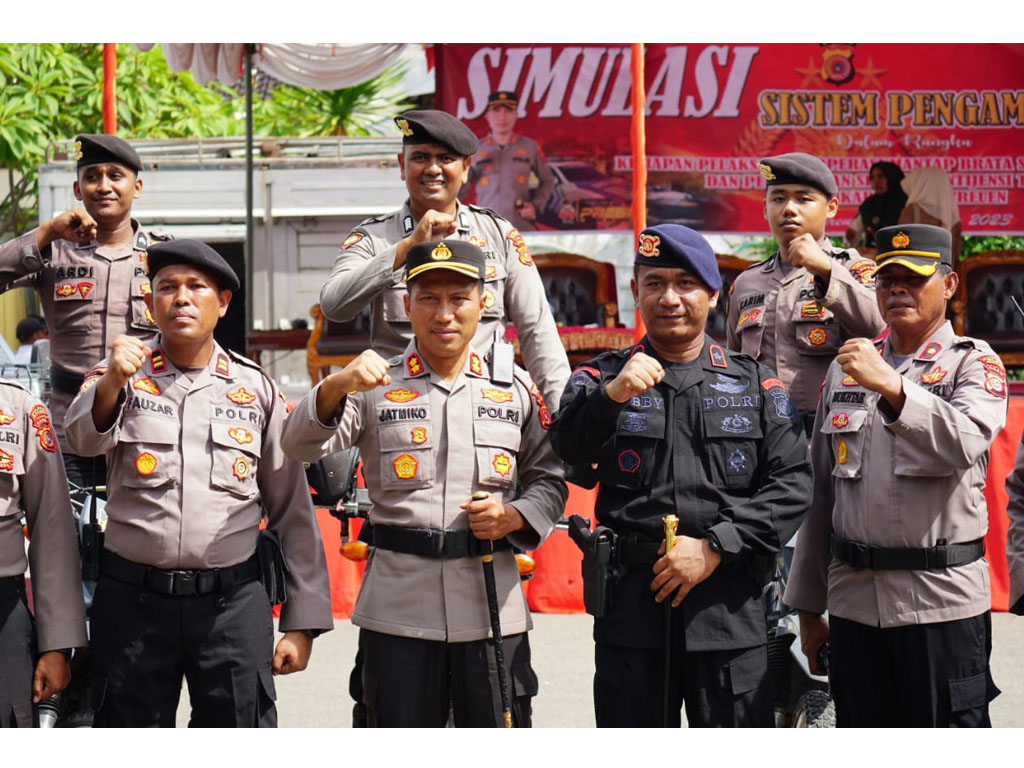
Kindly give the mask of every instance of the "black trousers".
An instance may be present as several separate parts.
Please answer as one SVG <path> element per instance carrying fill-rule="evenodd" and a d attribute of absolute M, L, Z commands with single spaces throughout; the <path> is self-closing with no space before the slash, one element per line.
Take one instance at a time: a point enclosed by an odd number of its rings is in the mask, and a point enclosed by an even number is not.
<path fill-rule="evenodd" d="M 987 612 L 971 618 L 938 623 L 886 628 L 873 627 L 835 616 L 829 616 L 831 652 L 831 687 L 839 727 L 991 727 L 987 704 L 1000 693 L 992 681 L 989 666 L 991 647 L 991 615 Z"/>
<path fill-rule="evenodd" d="M 765 646 L 737 650 L 692 652 L 674 651 L 670 668 L 669 727 L 681 726 L 681 708 L 685 702 L 687 722 L 690 727 L 774 727 L 772 698 L 767 669 L 767 651 Z M 594 703 L 597 727 L 662 727 L 664 708 L 664 654 L 662 650 L 635 649 L 596 643 L 595 651 Z"/>
<path fill-rule="evenodd" d="M 369 727 L 444 727 L 452 711 L 455 727 L 503 727 L 501 698 L 492 644 L 485 640 L 450 643 L 389 635 L 362 629 L 361 646 L 363 657 L 363 693 Z M 537 694 L 538 684 L 530 663 L 530 653 L 527 632 L 503 637 L 503 647 L 514 728 L 531 727 L 532 697 Z"/>
<path fill-rule="evenodd" d="M 96 711 L 94 727 L 174 727 L 183 676 L 187 680 L 192 710 L 189 727 L 276 727 L 275 689 L 271 671 L 273 648 L 273 625 L 268 597 L 262 583 L 255 581 L 207 595 L 182 597 L 166 596 L 101 575 L 92 608 L 92 648 L 94 663 L 93 705 Z"/>
<path fill-rule="evenodd" d="M 37 713 L 31 699 L 31 689 L 36 657 L 34 625 L 23 596 L 19 595 L 0 600 L 0 728 L 11 727 L 33 727 L 38 725 Z"/>

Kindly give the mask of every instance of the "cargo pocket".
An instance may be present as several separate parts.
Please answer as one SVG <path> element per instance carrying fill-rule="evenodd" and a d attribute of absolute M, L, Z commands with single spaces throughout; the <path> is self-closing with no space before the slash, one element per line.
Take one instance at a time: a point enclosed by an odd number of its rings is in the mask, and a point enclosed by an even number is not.
<path fill-rule="evenodd" d="M 822 306 L 819 314 L 816 308 L 820 306 L 816 301 L 799 305 L 794 308 L 794 324 L 796 345 L 800 354 L 819 356 L 835 356 L 840 346 L 841 334 L 833 314 Z"/>
<path fill-rule="evenodd" d="M 178 442 L 178 419 L 139 415 L 128 416 L 122 422 L 119 451 L 121 468 L 119 475 L 120 481 L 125 486 L 142 490 L 156 489 L 177 481 L 180 473 L 181 459 L 177 446 Z"/>
<path fill-rule="evenodd" d="M 716 486 L 735 489 L 749 488 L 753 482 L 758 464 L 758 441 L 763 435 L 759 411 L 747 410 L 728 411 L 717 410 L 703 412 L 703 422 L 708 468 L 713 482 Z"/>
<path fill-rule="evenodd" d="M 765 324 L 765 311 L 764 306 L 752 308 L 748 311 L 741 312 L 737 320 L 736 331 L 741 343 L 741 353 L 755 358 L 759 355 Z"/>
<path fill-rule="evenodd" d="M 211 439 L 214 445 L 211 484 L 241 498 L 252 498 L 257 492 L 256 476 L 261 448 L 262 433 L 257 429 L 226 422 L 211 422 Z"/>
<path fill-rule="evenodd" d="M 482 318 L 496 318 L 500 319 L 505 317 L 504 293 L 505 287 L 506 273 L 504 264 L 493 260 L 488 260 L 485 271 L 485 277 L 482 295 L 484 307 L 482 313 Z"/>
<path fill-rule="evenodd" d="M 862 463 L 866 430 L 863 428 L 869 413 L 861 408 L 851 408 L 847 410 L 831 410 L 820 431 L 831 438 L 834 460 L 832 476 L 842 478 L 861 478 Z"/>
<path fill-rule="evenodd" d="M 535 672 L 529 664 L 514 664 L 511 669 L 512 706 L 513 724 L 515 728 L 524 728 L 531 727 L 532 721 L 532 698 L 539 693 L 539 681 Z"/>
<path fill-rule="evenodd" d="M 728 663 L 727 668 L 730 690 L 734 696 L 740 696 L 756 689 L 766 681 L 767 675 L 767 652 L 766 647 L 762 646 L 747 651 Z"/>
<path fill-rule="evenodd" d="M 379 429 L 380 454 L 380 482 L 383 490 L 406 490 L 426 488 L 432 484 L 434 471 L 434 461 L 430 431 L 429 412 L 419 421 L 407 421 L 395 426 L 383 427 Z M 415 430 L 425 429 L 424 443 L 417 445 L 415 441 L 420 437 L 414 437 Z"/>
<path fill-rule="evenodd" d="M 131 327 L 138 330 L 153 332 L 158 330 L 153 317 L 145 302 L 144 296 L 151 291 L 151 285 L 148 279 L 134 280 L 131 290 L 130 300 L 131 310 Z"/>
<path fill-rule="evenodd" d="M 382 311 L 384 320 L 390 322 L 409 323 L 409 318 L 405 308 L 404 299 L 407 292 L 406 286 L 403 282 L 399 282 L 387 288 L 382 291 Z"/>
<path fill-rule="evenodd" d="M 517 480 L 517 454 L 520 446 L 521 436 L 520 428 L 517 424 L 483 420 L 474 420 L 474 444 L 477 462 L 478 480 L 481 485 L 504 488 L 514 488 Z M 518 412 L 521 421 L 522 413 Z"/>
<path fill-rule="evenodd" d="M 985 671 L 965 678 L 949 680 L 948 685 L 950 706 L 949 727 L 991 727 L 986 706 L 999 695 L 1000 691 L 995 685 L 989 672 Z"/>

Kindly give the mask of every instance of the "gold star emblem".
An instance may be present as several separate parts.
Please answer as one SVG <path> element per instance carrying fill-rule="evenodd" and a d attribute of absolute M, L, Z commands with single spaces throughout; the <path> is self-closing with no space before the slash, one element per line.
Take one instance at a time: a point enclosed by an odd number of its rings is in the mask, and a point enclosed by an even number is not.
<path fill-rule="evenodd" d="M 810 57 L 806 68 L 794 68 L 795 72 L 803 76 L 803 79 L 800 85 L 801 90 L 809 85 L 819 85 L 822 81 L 820 64 L 816 63 L 813 57 Z"/>

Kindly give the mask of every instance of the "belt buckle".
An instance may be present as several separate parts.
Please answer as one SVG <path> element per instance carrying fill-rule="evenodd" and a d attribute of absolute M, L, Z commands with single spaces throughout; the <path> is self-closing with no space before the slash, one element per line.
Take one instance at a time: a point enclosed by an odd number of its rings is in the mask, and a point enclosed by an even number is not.
<path fill-rule="evenodd" d="M 849 542 L 851 558 L 851 565 L 856 568 L 871 568 L 871 546 L 860 542 Z"/>
<path fill-rule="evenodd" d="M 447 537 L 444 531 L 428 530 L 427 536 L 431 549 L 431 557 L 440 558 L 444 556 L 446 548 L 446 541 Z"/>
<path fill-rule="evenodd" d="M 191 570 L 174 570 L 169 572 L 172 576 L 171 591 L 172 596 L 191 596 L 197 594 L 196 589 L 196 572 Z"/>

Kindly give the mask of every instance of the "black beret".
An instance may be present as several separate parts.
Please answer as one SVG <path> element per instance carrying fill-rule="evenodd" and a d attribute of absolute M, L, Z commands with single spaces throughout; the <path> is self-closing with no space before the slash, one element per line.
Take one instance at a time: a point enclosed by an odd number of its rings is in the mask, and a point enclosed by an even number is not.
<path fill-rule="evenodd" d="M 405 265 L 407 281 L 411 281 L 420 274 L 429 270 L 444 269 L 453 271 L 474 279 L 483 279 L 485 272 L 485 255 L 481 249 L 469 242 L 458 240 L 441 240 L 422 243 L 411 247 L 407 253 Z"/>
<path fill-rule="evenodd" d="M 697 277 L 712 291 L 720 290 L 722 283 L 715 254 L 707 240 L 697 232 L 683 225 L 667 223 L 645 228 L 640 235 L 634 264 L 644 266 L 678 268 L 684 269 Z"/>
<path fill-rule="evenodd" d="M 829 198 L 837 196 L 838 187 L 833 173 L 823 161 L 809 154 L 796 152 L 762 159 L 758 164 L 758 168 L 768 187 L 783 184 L 806 184 L 820 190 Z"/>
<path fill-rule="evenodd" d="M 451 114 L 438 110 L 413 110 L 401 114 L 394 118 L 396 124 L 403 134 L 403 144 L 408 145 L 435 143 L 447 146 L 459 155 L 470 156 L 477 151 L 479 140 L 467 126 Z"/>
<path fill-rule="evenodd" d="M 183 239 L 156 243 L 149 247 L 147 259 L 149 276 L 151 281 L 161 269 L 167 266 L 181 264 L 193 266 L 215 277 L 219 290 L 239 291 L 240 283 L 234 271 L 222 256 L 210 246 L 200 241 Z"/>
<path fill-rule="evenodd" d="M 142 170 L 142 162 L 135 150 L 125 141 L 115 136 L 103 134 L 81 134 L 76 137 L 75 147 L 77 163 L 76 168 L 95 164 L 111 162 L 121 164 L 131 169 L 137 174 Z"/>
<path fill-rule="evenodd" d="M 518 94 L 514 91 L 499 91 L 489 94 L 487 109 L 498 106 L 506 106 L 515 109 L 518 105 Z"/>
<path fill-rule="evenodd" d="M 875 239 L 877 248 L 876 263 L 876 272 L 891 264 L 901 265 L 922 276 L 933 275 L 940 263 L 952 266 L 952 237 L 949 231 L 941 227 L 923 224 L 905 224 L 881 228 L 876 232 Z"/>

